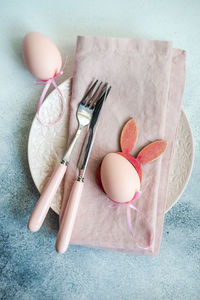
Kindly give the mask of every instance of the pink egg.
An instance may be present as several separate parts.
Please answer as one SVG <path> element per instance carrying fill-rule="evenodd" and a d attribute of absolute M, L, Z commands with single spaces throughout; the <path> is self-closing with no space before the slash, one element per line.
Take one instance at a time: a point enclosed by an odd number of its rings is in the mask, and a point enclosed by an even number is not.
<path fill-rule="evenodd" d="M 23 41 L 23 56 L 26 64 L 31 73 L 37 78 L 43 80 L 47 80 L 52 77 L 61 70 L 62 62 L 61 54 L 57 48 L 54 43 L 41 33 L 35 32 L 29 32 L 25 37 Z"/>
<path fill-rule="evenodd" d="M 137 172 L 133 165 L 124 157 L 116 153 L 108 153 L 104 158 L 102 162 L 100 172 L 101 180 L 104 190 L 110 199 L 119 202 L 127 202 L 133 199 L 136 192 L 140 190 L 140 180 Z"/>

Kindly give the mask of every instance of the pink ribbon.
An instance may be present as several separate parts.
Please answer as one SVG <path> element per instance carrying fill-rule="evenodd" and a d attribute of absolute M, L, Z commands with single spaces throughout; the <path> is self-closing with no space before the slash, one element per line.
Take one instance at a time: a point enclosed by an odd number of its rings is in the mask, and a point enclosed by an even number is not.
<path fill-rule="evenodd" d="M 63 74 L 63 71 L 59 71 L 61 72 L 55 74 L 52 78 L 50 78 L 47 80 L 37 80 L 35 81 L 36 85 L 45 85 L 38 103 L 37 110 L 37 118 L 40 123 L 45 126 L 50 126 L 54 125 L 59 122 L 62 118 L 65 112 L 65 107 L 64 103 L 65 101 L 60 89 L 59 88 L 56 83 L 55 80 L 55 79 Z M 58 92 L 61 98 L 62 104 L 62 110 L 57 120 L 53 122 L 46 123 L 42 121 L 39 114 L 41 106 L 45 98 L 47 92 L 51 84 L 53 84 L 55 88 Z"/>
<path fill-rule="evenodd" d="M 111 200 L 115 203 L 119 205 L 127 205 L 127 222 L 129 230 L 134 241 L 138 248 L 142 249 L 147 250 L 152 246 L 154 239 L 154 231 L 152 226 L 145 215 L 137 208 L 132 204 L 132 202 L 140 197 L 142 193 L 143 192 L 139 191 L 137 192 L 136 192 L 132 200 L 128 202 L 124 203 L 120 203 L 113 200 L 109 198 Z M 145 247 L 140 245 L 137 241 L 135 237 L 135 236 L 132 223 L 131 220 L 131 209 L 135 210 L 136 212 L 140 214 L 147 224 L 150 226 L 152 234 L 151 235 L 150 241 L 148 246 Z"/>

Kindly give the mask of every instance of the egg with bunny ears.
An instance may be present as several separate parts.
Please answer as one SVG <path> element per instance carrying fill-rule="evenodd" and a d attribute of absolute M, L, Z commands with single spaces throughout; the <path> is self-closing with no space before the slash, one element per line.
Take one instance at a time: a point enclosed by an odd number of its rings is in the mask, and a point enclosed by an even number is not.
<path fill-rule="evenodd" d="M 96 181 L 99 186 L 108 197 L 115 202 L 120 203 L 127 203 L 131 202 L 134 198 L 136 193 L 140 191 L 140 186 L 142 179 L 142 170 L 141 165 L 149 163 L 155 160 L 161 156 L 165 152 L 167 145 L 167 141 L 162 140 L 158 140 L 149 144 L 142 149 L 138 154 L 136 158 L 131 155 L 130 153 L 134 147 L 137 141 L 138 133 L 137 123 L 134 119 L 130 119 L 125 125 L 122 130 L 120 140 L 121 152 L 112 153 L 108 153 L 103 159 L 99 165 L 97 169 L 96 176 Z"/>

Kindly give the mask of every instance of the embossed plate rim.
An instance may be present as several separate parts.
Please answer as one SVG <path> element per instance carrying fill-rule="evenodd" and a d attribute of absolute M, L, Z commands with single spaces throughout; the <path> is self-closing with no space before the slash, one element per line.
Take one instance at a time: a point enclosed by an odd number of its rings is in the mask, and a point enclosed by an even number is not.
<path fill-rule="evenodd" d="M 189 180 L 191 173 L 193 164 L 194 156 L 194 145 L 192 133 L 188 120 L 185 113 L 183 109 L 181 111 L 180 122 L 181 124 L 181 119 L 183 122 L 185 127 L 184 128 L 187 133 L 188 133 L 190 141 L 189 145 L 191 158 L 189 162 L 188 163 L 187 173 L 185 177 L 184 178 L 184 182 L 181 186 L 177 193 L 178 195 L 172 200 L 174 201 L 169 201 L 170 205 L 166 205 L 166 209 L 165 213 L 169 211 L 175 204 L 181 196 L 185 189 Z M 37 184 L 37 174 L 35 174 L 34 169 L 31 162 L 36 158 L 31 157 L 31 152 L 32 154 L 31 148 L 33 144 L 32 141 L 33 136 L 34 138 L 34 131 L 33 133 L 35 122 L 38 122 L 35 115 L 33 120 L 29 135 L 28 146 L 28 159 L 31 175 L 36 186 L 39 192 L 41 191 L 41 184 L 43 183 Z M 67 83 L 67 91 L 69 92 L 71 85 L 70 86 L 72 79 L 70 76 L 70 78 L 66 80 L 62 83 L 59 86 L 61 90 L 64 89 L 65 84 Z M 48 102 L 49 104 L 52 98 L 54 98 L 56 94 L 56 90 L 53 90 L 48 96 L 45 101 L 44 105 L 48 106 Z M 57 198 L 51 206 L 52 209 L 58 214 L 59 214 L 58 202 Z M 169 194 L 168 192 L 167 201 L 169 200 Z M 169 180 L 169 191 L 171 186 Z M 176 144 L 175 149 L 177 146 Z"/>
<path fill-rule="evenodd" d="M 166 207 L 165 213 L 167 213 L 177 202 L 182 195 L 186 188 L 190 178 L 192 172 L 194 160 L 194 139 L 193 137 L 191 128 L 185 112 L 183 109 L 184 108 L 181 108 L 181 112 L 180 119 L 183 118 L 187 126 L 187 130 L 189 134 L 190 138 L 191 156 L 191 160 L 188 171 L 186 178 L 186 179 L 179 192 L 179 195 L 174 200 L 172 204 L 167 207 L 167 202 L 166 205 L 167 209 Z M 168 189 L 169 191 L 169 186 Z M 185 128 L 186 130 L 186 127 Z M 175 146 L 176 148 L 176 145 Z"/>

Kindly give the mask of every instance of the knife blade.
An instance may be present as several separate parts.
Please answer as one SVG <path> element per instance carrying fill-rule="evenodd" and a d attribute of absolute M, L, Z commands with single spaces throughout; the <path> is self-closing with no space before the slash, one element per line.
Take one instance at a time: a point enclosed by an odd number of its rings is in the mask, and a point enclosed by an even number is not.
<path fill-rule="evenodd" d="M 107 87 L 107 85 L 106 84 L 105 91 L 102 95 L 102 96 L 96 105 L 93 114 L 89 128 L 88 138 L 86 139 L 87 143 L 84 144 L 78 163 L 79 175 L 77 180 L 82 181 L 84 181 L 84 178 L 88 163 L 90 155 L 93 145 L 95 138 L 96 133 L 98 128 L 98 122 L 100 113 L 104 103 L 111 89 L 111 87 Z"/>
<path fill-rule="evenodd" d="M 71 236 L 76 218 L 77 213 L 79 205 L 84 184 L 84 177 L 92 148 L 97 130 L 100 113 L 104 103 L 110 91 L 111 87 L 108 88 L 108 85 L 106 84 L 104 92 L 100 96 L 97 103 L 96 103 L 95 107 L 89 128 L 88 139 L 85 147 L 83 147 L 79 162 L 79 175 L 77 179 L 74 183 L 68 200 L 67 205 L 60 223 L 60 227 L 57 238 L 56 243 L 56 250 L 60 253 L 64 253 L 67 249 L 70 242 Z"/>

